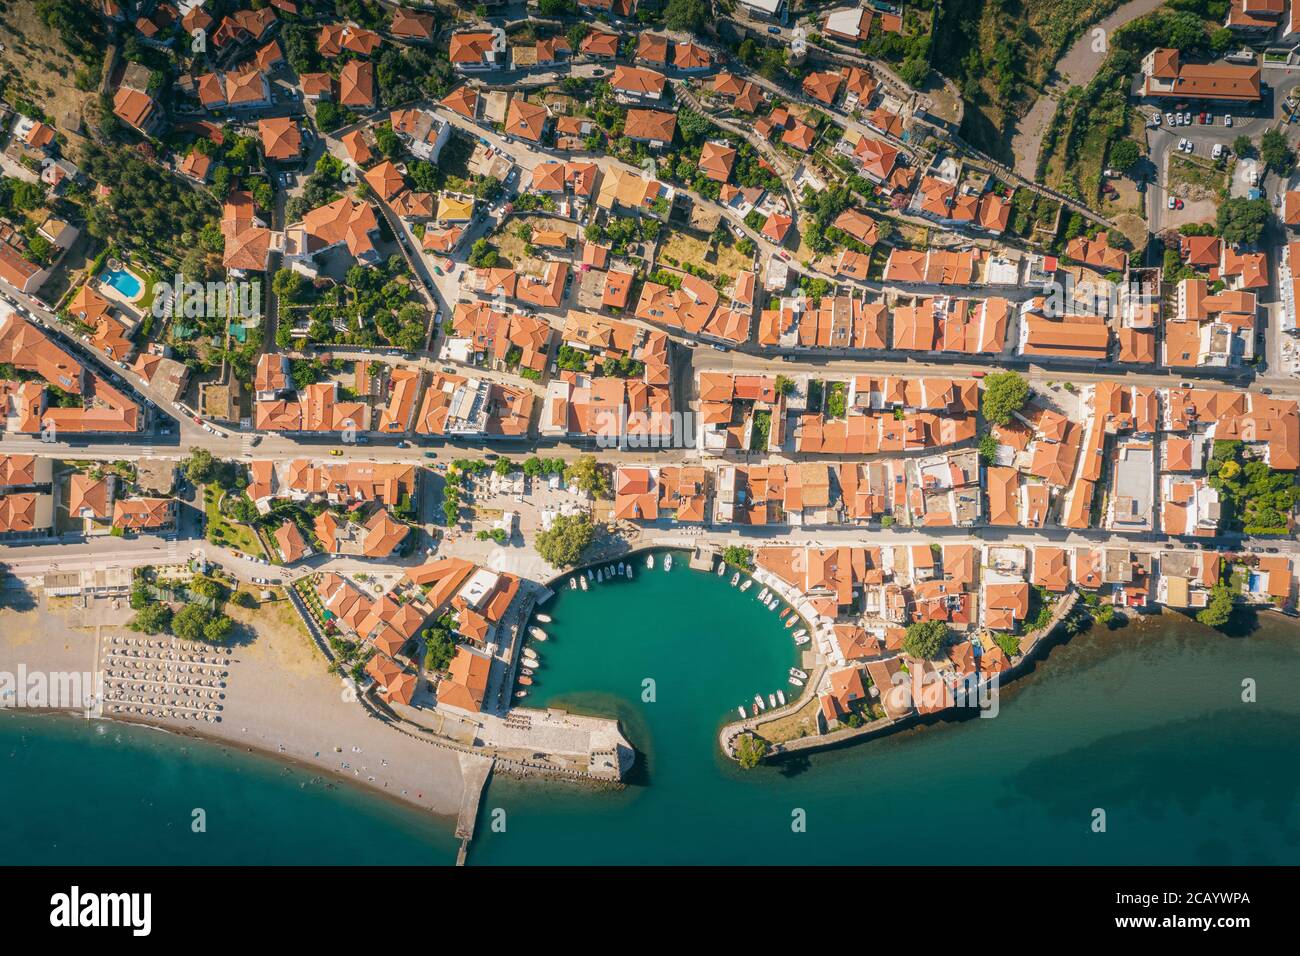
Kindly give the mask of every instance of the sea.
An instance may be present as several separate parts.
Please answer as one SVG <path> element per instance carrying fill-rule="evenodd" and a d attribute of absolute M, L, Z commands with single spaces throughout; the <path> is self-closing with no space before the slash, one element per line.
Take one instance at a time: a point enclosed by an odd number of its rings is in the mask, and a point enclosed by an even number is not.
<path fill-rule="evenodd" d="M 790 629 L 756 600 L 760 584 L 743 593 L 726 578 L 691 570 L 680 552 L 671 571 L 637 562 L 634 577 L 570 591 L 562 579 L 545 611 L 548 641 L 532 643 L 541 661 L 525 704 L 616 717 L 638 754 L 625 788 L 613 791 L 495 776 L 485 791 L 468 865 L 925 864 L 1300 864 L 1300 626 L 1273 612 L 1238 615 L 1228 635 L 1171 612 L 1058 639 L 1024 676 L 1000 691 L 995 716 L 942 720 L 830 750 L 794 755 L 745 771 L 721 755 L 717 731 L 757 694 L 794 691 L 787 673 L 799 660 Z M 452 864 L 457 850 L 451 823 L 345 781 L 259 754 L 143 728 L 65 716 L 0 710 L 0 864 Z"/>

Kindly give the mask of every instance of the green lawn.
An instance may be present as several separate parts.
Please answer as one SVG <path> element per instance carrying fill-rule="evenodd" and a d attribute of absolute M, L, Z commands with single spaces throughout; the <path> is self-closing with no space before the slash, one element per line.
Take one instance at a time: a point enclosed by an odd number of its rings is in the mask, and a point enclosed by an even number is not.
<path fill-rule="evenodd" d="M 265 552 L 258 537 L 252 529 L 245 525 L 234 522 L 219 512 L 218 503 L 222 492 L 214 486 L 208 485 L 203 489 L 208 539 L 218 541 L 223 545 L 256 557 L 266 557 Z M 220 538 L 216 537 L 216 532 L 220 532 Z"/>

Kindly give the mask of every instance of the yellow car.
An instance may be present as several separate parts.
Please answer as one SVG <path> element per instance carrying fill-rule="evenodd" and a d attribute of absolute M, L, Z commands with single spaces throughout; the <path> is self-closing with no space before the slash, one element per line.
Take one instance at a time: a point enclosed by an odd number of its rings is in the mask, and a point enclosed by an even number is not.
<path fill-rule="evenodd" d="M 343 454 L 342 450 L 337 448 L 331 450 L 330 454 L 334 456 L 342 456 Z"/>

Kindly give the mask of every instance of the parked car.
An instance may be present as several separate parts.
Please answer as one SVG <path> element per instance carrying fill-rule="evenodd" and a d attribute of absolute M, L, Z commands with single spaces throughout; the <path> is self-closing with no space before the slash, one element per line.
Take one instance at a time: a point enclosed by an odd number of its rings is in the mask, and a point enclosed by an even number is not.
<path fill-rule="evenodd" d="M 767 32 L 770 34 L 779 35 L 781 31 L 779 27 L 772 26 L 768 28 Z"/>
<path fill-rule="evenodd" d="M 1158 112 L 1153 114 L 1151 121 L 1152 125 L 1159 128 L 1162 124 L 1162 114 Z"/>
<path fill-rule="evenodd" d="M 1220 143 L 1216 143 L 1212 150 L 1212 158 L 1216 160 L 1222 157 L 1224 150 L 1224 146 Z"/>
<path fill-rule="evenodd" d="M 1184 208 L 1184 203 L 1182 199 L 1176 197 L 1175 202 L 1175 209 L 1180 210 Z"/>
<path fill-rule="evenodd" d="M 1233 124 L 1233 120 L 1231 115 L 1225 114 L 1224 121 L 1225 127 L 1231 128 Z"/>
<path fill-rule="evenodd" d="M 335 448 L 336 449 L 331 449 L 330 454 L 333 456 L 342 456 L 343 454 L 342 450 Z"/>
<path fill-rule="evenodd" d="M 1175 208 L 1175 198 L 1171 195 L 1167 200 L 1167 208 L 1171 210 Z"/>

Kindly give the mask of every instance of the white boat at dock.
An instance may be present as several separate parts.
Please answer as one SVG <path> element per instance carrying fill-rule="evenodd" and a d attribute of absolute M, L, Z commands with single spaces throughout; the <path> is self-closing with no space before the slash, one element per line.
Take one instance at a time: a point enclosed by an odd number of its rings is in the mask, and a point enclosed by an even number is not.
<path fill-rule="evenodd" d="M 535 673 L 535 669 L 528 667 L 521 668 L 521 675 L 532 677 Z"/>
<path fill-rule="evenodd" d="M 761 602 L 766 603 L 768 598 L 769 593 L 769 588 L 765 587 L 759 594 L 758 599 Z"/>
<path fill-rule="evenodd" d="M 592 569 L 588 568 L 586 571 L 586 579 L 590 582 L 594 581 L 594 575 Z"/>
<path fill-rule="evenodd" d="M 775 611 L 780 607 L 780 602 L 778 598 L 774 595 L 769 599 L 769 603 L 768 605 L 769 609 Z"/>
<path fill-rule="evenodd" d="M 625 574 L 626 566 L 624 562 L 620 562 L 617 569 L 617 573 L 621 576 Z"/>
<path fill-rule="evenodd" d="M 537 660 L 537 653 L 530 647 L 525 647 L 522 651 L 522 656 L 526 659 Z"/>
<path fill-rule="evenodd" d="M 646 567 L 649 569 L 653 569 L 655 563 L 653 554 L 648 554 L 646 561 Z"/>
<path fill-rule="evenodd" d="M 518 699 L 526 698 L 527 694 L 527 691 L 523 690 L 515 691 L 514 697 Z"/>
<path fill-rule="evenodd" d="M 569 589 L 577 589 L 577 581 L 575 577 L 569 577 Z"/>
<path fill-rule="evenodd" d="M 738 706 L 738 711 L 741 718 L 743 719 L 747 716 L 745 708 L 742 704 L 741 706 Z"/>
<path fill-rule="evenodd" d="M 754 713 L 756 715 L 764 710 L 765 706 L 761 695 L 757 694 L 753 697 L 754 703 Z"/>
<path fill-rule="evenodd" d="M 634 579 L 634 573 L 632 564 L 628 563 L 625 570 L 626 579 L 630 580 Z"/>
<path fill-rule="evenodd" d="M 579 576 L 579 583 L 581 588 L 584 592 L 588 590 L 589 587 L 588 582 L 588 578 Z"/>
<path fill-rule="evenodd" d="M 753 584 L 753 579 L 746 579 L 740 586 L 740 591 L 744 592 L 748 590 Z"/>
<path fill-rule="evenodd" d="M 808 676 L 806 672 L 796 667 L 791 667 L 788 673 L 792 676 L 802 680 L 806 680 Z"/>
<path fill-rule="evenodd" d="M 539 613 L 534 616 L 536 620 L 542 623 L 550 623 L 553 619 L 547 614 L 543 613 Z"/>
<path fill-rule="evenodd" d="M 775 694 L 769 693 L 768 698 L 769 705 L 774 709 L 777 705 L 776 698 Z"/>
<path fill-rule="evenodd" d="M 789 679 L 789 684 L 796 687 L 804 687 L 804 681 L 797 677 L 791 676 Z"/>
<path fill-rule="evenodd" d="M 671 571 L 673 563 L 673 559 L 671 553 L 665 555 L 664 562 L 664 571 Z"/>
<path fill-rule="evenodd" d="M 806 636 L 808 631 L 804 628 L 801 628 L 794 632 L 793 637 L 797 638 Z"/>
<path fill-rule="evenodd" d="M 724 576 L 726 567 L 725 561 L 719 561 L 716 572 L 718 576 Z"/>
<path fill-rule="evenodd" d="M 782 706 L 786 705 L 786 699 L 783 690 L 778 690 L 776 693 L 778 704 Z"/>
<path fill-rule="evenodd" d="M 785 622 L 785 626 L 787 629 L 792 628 L 794 624 L 798 622 L 798 617 L 792 614 Z"/>
<path fill-rule="evenodd" d="M 539 627 L 534 626 L 529 628 L 528 632 L 531 637 L 539 641 L 547 641 L 547 634 Z"/>
<path fill-rule="evenodd" d="M 736 587 L 739 582 L 739 571 L 733 574 L 730 583 L 731 587 Z"/>
<path fill-rule="evenodd" d="M 596 573 L 596 583 L 603 583 L 604 579 L 604 574 L 603 569 L 598 569 Z"/>
<path fill-rule="evenodd" d="M 806 634 L 800 636 L 796 636 L 794 640 L 797 645 L 801 646 L 808 643 L 812 639 Z"/>

